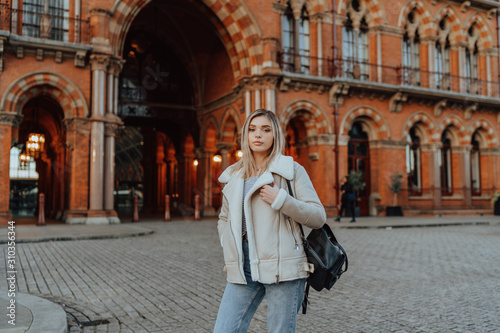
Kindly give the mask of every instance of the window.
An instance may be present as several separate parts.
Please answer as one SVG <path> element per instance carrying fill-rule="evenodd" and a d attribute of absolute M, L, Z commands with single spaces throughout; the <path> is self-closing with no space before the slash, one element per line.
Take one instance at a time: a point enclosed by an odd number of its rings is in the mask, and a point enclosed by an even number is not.
<path fill-rule="evenodd" d="M 27 36 L 34 37 L 40 37 L 40 29 L 41 17 L 44 10 L 44 0 L 24 0 L 23 3 L 23 25 L 22 34 Z"/>
<path fill-rule="evenodd" d="M 442 194 L 445 195 L 453 195 L 452 172 L 452 158 L 451 137 L 451 133 L 449 129 L 446 129 L 442 135 L 441 140 L 442 145 L 440 157 L 441 184 Z"/>
<path fill-rule="evenodd" d="M 294 33 L 293 35 L 294 27 L 294 21 L 293 12 L 290 5 L 289 3 L 282 18 L 282 44 L 284 55 L 284 66 L 285 64 L 284 70 L 294 72 Z"/>
<path fill-rule="evenodd" d="M 472 135 L 471 146 L 472 144 L 471 154 L 471 185 L 472 195 L 481 195 L 481 187 L 480 156 L 480 152 L 479 135 L 477 131 Z"/>
<path fill-rule="evenodd" d="M 466 47 L 465 54 L 465 58 L 466 62 L 465 67 L 466 87 L 466 92 L 474 94 L 479 94 L 478 87 L 478 51 L 477 40 L 475 43 L 474 40 L 478 38 L 476 36 L 476 29 L 474 24 L 469 29 L 468 34 L 468 38 L 473 40 L 473 44 L 473 48 Z"/>
<path fill-rule="evenodd" d="M 300 20 L 295 20 L 290 3 L 288 3 L 287 7 L 282 17 L 282 45 L 284 57 L 284 68 L 286 71 L 297 72 L 308 74 L 310 73 L 310 25 L 308 12 L 305 6 L 302 8 Z"/>
<path fill-rule="evenodd" d="M 69 19 L 69 0 L 23 0 L 23 28 L 22 32 L 25 36 L 47 38 L 55 40 L 68 41 Z"/>
<path fill-rule="evenodd" d="M 408 25 L 405 28 L 406 31 L 403 38 L 403 53 L 403 83 L 413 85 L 420 85 L 420 39 L 418 31 L 418 28 Z M 415 23 L 415 18 L 413 10 L 408 16 L 408 21 L 411 25 Z"/>
<path fill-rule="evenodd" d="M 367 21 L 363 18 L 360 23 L 360 28 L 356 31 L 353 26 L 353 23 L 348 14 L 348 18 L 342 29 L 342 35 L 343 69 L 345 77 L 350 78 L 365 80 L 369 79 L 369 50 L 368 27 Z"/>
<path fill-rule="evenodd" d="M 435 50 L 435 83 L 437 89 L 445 89 L 447 90 L 451 88 L 450 83 L 450 44 L 449 40 L 448 31 L 446 28 L 446 18 L 443 18 L 439 25 L 439 38 L 436 43 Z"/>
<path fill-rule="evenodd" d="M 299 43 L 298 44 L 298 48 L 300 59 L 300 64 L 301 68 L 300 72 L 308 74 L 310 73 L 310 30 L 309 17 L 307 11 L 305 7 L 303 7 L 301 17 L 299 21 L 298 39 Z"/>
<path fill-rule="evenodd" d="M 418 195 L 422 193 L 421 174 L 421 156 L 420 139 L 416 132 L 416 128 L 412 127 L 407 137 L 406 156 L 406 169 L 407 173 L 408 187 L 410 194 L 414 195 Z"/>

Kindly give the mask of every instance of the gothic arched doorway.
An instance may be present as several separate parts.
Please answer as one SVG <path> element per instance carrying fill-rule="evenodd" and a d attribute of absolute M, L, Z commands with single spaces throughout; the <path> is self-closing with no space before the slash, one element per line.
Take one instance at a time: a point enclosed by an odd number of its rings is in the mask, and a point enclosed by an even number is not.
<path fill-rule="evenodd" d="M 58 102 L 48 96 L 40 95 L 31 99 L 24 105 L 22 113 L 23 120 L 19 128 L 18 144 L 11 149 L 10 192 L 10 211 L 16 217 L 35 217 L 39 209 L 39 194 L 44 193 L 44 208 L 45 216 L 49 219 L 61 219 L 68 204 L 67 199 L 67 177 L 68 173 L 66 169 L 66 143 L 63 125 L 64 112 Z M 29 136 L 33 133 L 43 135 L 45 142 L 40 145 L 40 149 L 29 152 L 28 145 Z M 24 154 L 28 158 L 21 160 L 20 156 Z"/>
<path fill-rule="evenodd" d="M 366 184 L 365 188 L 357 193 L 358 201 L 357 207 L 358 205 L 360 208 L 360 216 L 369 216 L 369 202 L 368 197 L 370 193 L 370 160 L 368 134 L 363 129 L 362 122 L 355 122 L 349 132 L 348 155 L 348 172 L 355 171 L 362 173 L 362 179 Z"/>
<path fill-rule="evenodd" d="M 196 173 L 207 173 L 211 170 L 203 160 L 198 167 L 195 151 L 200 159 L 210 158 L 207 149 L 201 145 L 199 116 L 211 111 L 221 98 L 232 92 L 234 77 L 230 59 L 213 22 L 218 18 L 200 1 L 152 1 L 138 13 L 128 30 L 122 52 L 125 61 L 120 77 L 118 114 L 123 121 L 127 129 L 132 128 L 139 134 L 132 145 L 141 153 L 140 160 L 133 162 L 141 166 L 143 173 L 140 186 L 143 194 L 143 212 L 158 213 L 164 209 L 165 195 L 170 195 L 171 208 L 179 214 L 191 214 L 195 194 L 201 194 L 203 203 L 211 205 L 202 198 L 211 177 L 199 177 Z M 128 187 L 118 181 L 118 187 L 125 192 Z M 121 162 L 117 159 L 115 171 L 119 172 Z M 124 150 L 117 141 L 117 153 Z"/>

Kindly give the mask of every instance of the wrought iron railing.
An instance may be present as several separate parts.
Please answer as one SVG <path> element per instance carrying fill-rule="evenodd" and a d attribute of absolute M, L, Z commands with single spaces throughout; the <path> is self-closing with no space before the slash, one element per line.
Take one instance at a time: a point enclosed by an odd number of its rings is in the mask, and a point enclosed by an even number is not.
<path fill-rule="evenodd" d="M 289 50 L 278 52 L 278 62 L 281 68 L 284 72 L 308 74 L 313 76 L 337 78 L 344 78 L 368 82 L 387 83 L 387 84 L 412 86 L 426 88 L 434 90 L 447 91 L 475 95 L 479 95 L 497 98 L 500 97 L 500 82 L 488 81 L 467 77 L 453 75 L 446 73 L 427 71 L 408 67 L 380 65 L 352 59 L 337 58 L 337 59 L 313 57 L 294 53 Z"/>
<path fill-rule="evenodd" d="M 56 40 L 73 43 L 90 44 L 90 20 L 86 20 L 79 17 L 70 17 L 66 15 L 57 15 L 52 13 L 63 13 L 64 11 L 59 9 L 49 8 L 49 13 L 43 12 L 43 8 L 39 7 L 32 7 L 36 10 L 23 10 L 11 8 L 10 4 L 0 3 L 0 30 L 10 31 L 13 34 L 44 39 Z"/>

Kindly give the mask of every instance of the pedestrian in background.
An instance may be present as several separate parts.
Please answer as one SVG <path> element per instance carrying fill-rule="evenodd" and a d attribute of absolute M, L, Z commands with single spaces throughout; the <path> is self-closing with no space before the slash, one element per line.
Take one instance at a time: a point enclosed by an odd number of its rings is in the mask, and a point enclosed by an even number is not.
<path fill-rule="evenodd" d="M 274 113 L 260 108 L 248 116 L 242 129 L 241 140 L 243 155 L 240 161 L 226 169 L 218 179 L 224 185 L 222 206 L 218 222 L 218 230 L 223 252 L 228 282 L 221 302 L 214 330 L 215 333 L 246 332 L 256 310 L 265 296 L 268 304 L 267 323 L 269 333 L 295 332 L 297 315 L 302 302 L 306 279 L 312 267 L 308 262 L 302 244 L 298 222 L 310 228 L 319 228 L 326 222 L 326 213 L 321 203 L 305 169 L 290 157 L 281 155 L 285 147 L 285 141 L 278 119 Z M 287 180 L 291 181 L 294 197 L 288 193 Z"/>
<path fill-rule="evenodd" d="M 342 195 L 341 198 L 341 207 L 338 215 L 335 221 L 340 222 L 343 213 L 347 208 L 350 213 L 352 218 L 350 222 L 353 223 L 355 222 L 355 204 L 357 200 L 356 194 L 351 184 L 350 184 L 348 176 L 345 176 L 344 182 L 341 186 Z"/>

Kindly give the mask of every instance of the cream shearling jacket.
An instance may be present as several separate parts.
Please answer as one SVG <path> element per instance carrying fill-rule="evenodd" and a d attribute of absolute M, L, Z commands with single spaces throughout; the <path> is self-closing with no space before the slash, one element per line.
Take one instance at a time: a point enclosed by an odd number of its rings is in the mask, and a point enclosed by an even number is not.
<path fill-rule="evenodd" d="M 280 155 L 271 164 L 269 169 L 259 177 L 254 185 L 249 191 L 244 203 L 243 198 L 244 181 L 242 171 L 232 172 L 232 167 L 227 168 L 219 177 L 219 181 L 225 185 L 222 191 L 223 195 L 223 200 L 218 222 L 218 231 L 223 251 L 228 283 L 246 284 L 243 268 L 242 239 L 242 203 L 245 207 L 245 214 L 252 280 L 267 284 L 298 279 L 307 277 L 314 268 L 307 261 L 302 242 L 298 223 L 313 229 L 319 228 L 326 222 L 326 212 L 320 201 L 307 173 L 303 167 L 294 161 L 292 157 Z M 260 199 L 259 190 L 262 186 L 274 182 L 280 189 L 272 206 Z M 291 181 L 294 197 L 289 195 L 286 179 Z"/>

